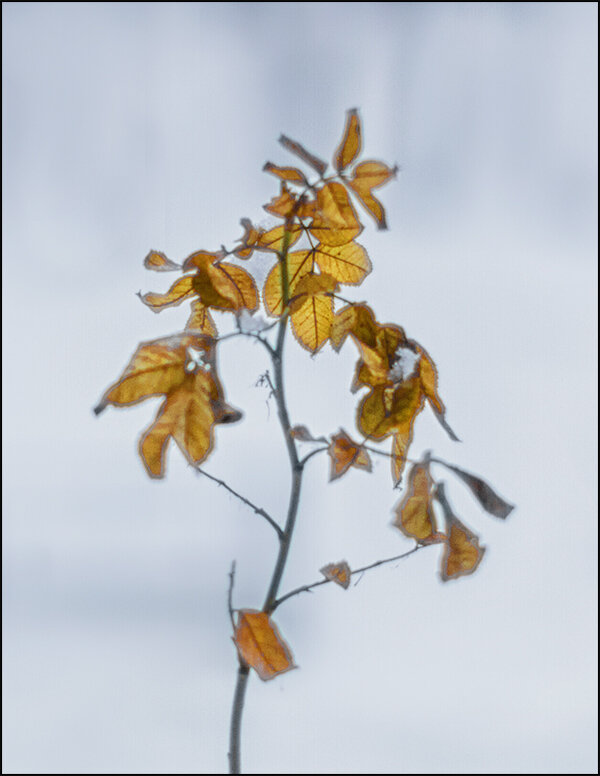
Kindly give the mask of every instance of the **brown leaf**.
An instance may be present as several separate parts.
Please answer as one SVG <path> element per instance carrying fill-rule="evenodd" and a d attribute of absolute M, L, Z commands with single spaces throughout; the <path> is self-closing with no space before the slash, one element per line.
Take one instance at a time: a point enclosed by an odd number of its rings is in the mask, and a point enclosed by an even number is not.
<path fill-rule="evenodd" d="M 461 478 L 468 486 L 483 508 L 489 513 L 497 517 L 504 519 L 513 511 L 514 506 L 505 501 L 492 489 L 490 485 L 480 478 L 457 467 L 449 464 L 444 464 Z"/>
<path fill-rule="evenodd" d="M 294 668 L 293 656 L 289 647 L 280 635 L 277 627 L 266 613 L 247 609 L 239 611 L 233 640 L 242 659 L 255 670 L 262 680 L 266 681 Z"/>
<path fill-rule="evenodd" d="M 308 183 L 303 173 L 299 169 L 291 167 L 280 167 L 267 161 L 262 170 L 276 175 L 280 179 L 287 182 L 299 184 L 304 186 L 308 186 Z"/>
<path fill-rule="evenodd" d="M 315 442 L 321 441 L 322 442 L 327 442 L 326 438 L 322 436 L 317 438 L 314 437 L 305 425 L 296 425 L 290 429 L 290 436 L 298 441 Z"/>
<path fill-rule="evenodd" d="M 164 253 L 156 251 L 150 251 L 144 260 L 144 267 L 156 271 L 169 271 L 180 270 L 181 266 L 167 258 Z"/>
<path fill-rule="evenodd" d="M 342 184 L 335 182 L 323 185 L 317 192 L 313 220 L 309 228 L 312 235 L 323 244 L 330 246 L 338 246 L 346 244 L 359 235 L 363 228 L 359 221 L 349 198 L 346 190 Z"/>
<path fill-rule="evenodd" d="M 297 198 L 290 191 L 282 181 L 280 194 L 274 197 L 268 204 L 264 205 L 264 209 L 268 212 L 276 216 L 286 219 L 292 215 L 296 207 Z"/>
<path fill-rule="evenodd" d="M 240 222 L 244 230 L 244 235 L 239 239 L 240 245 L 233 254 L 240 259 L 249 259 L 255 248 L 257 242 L 263 231 L 254 227 L 251 221 L 246 218 L 242 218 Z"/>
<path fill-rule="evenodd" d="M 454 514 L 446 497 L 443 483 L 438 483 L 435 490 L 435 497 L 442 507 L 445 516 L 446 528 L 446 537 L 444 545 L 444 550 L 441 561 L 441 579 L 445 581 L 473 573 L 477 568 L 482 559 L 485 552 L 485 547 L 479 545 L 479 538 L 467 528 Z"/>
<path fill-rule="evenodd" d="M 279 142 L 288 150 L 300 158 L 315 170 L 321 175 L 322 177 L 327 168 L 327 163 L 326 163 L 306 150 L 302 145 L 294 141 L 282 134 L 279 139 Z"/>
<path fill-rule="evenodd" d="M 341 562 L 329 564 L 320 569 L 320 571 L 325 577 L 327 579 L 334 582 L 339 585 L 344 589 L 348 589 L 350 585 L 351 577 L 352 572 L 348 564 L 345 560 L 339 561 Z"/>
<path fill-rule="evenodd" d="M 439 422 L 453 441 L 460 441 L 445 419 L 445 407 L 438 393 L 437 387 L 438 377 L 437 369 L 433 361 L 426 351 L 418 343 L 413 343 L 417 351 L 420 355 L 419 368 L 419 372 L 424 393 L 428 400 Z"/>
<path fill-rule="evenodd" d="M 339 351 L 350 333 L 356 342 L 360 342 L 372 348 L 376 348 L 376 338 L 378 327 L 372 311 L 368 306 L 360 304 L 352 304 L 345 307 L 336 314 L 331 331 L 331 340 L 334 350 Z"/>
<path fill-rule="evenodd" d="M 342 140 L 336 152 L 334 160 L 336 170 L 341 173 L 360 153 L 362 143 L 360 118 L 356 109 L 352 109 L 347 112 L 346 123 Z"/>
<path fill-rule="evenodd" d="M 372 465 L 371 460 L 366 450 L 352 440 L 348 434 L 341 428 L 337 435 L 331 435 L 331 442 L 328 449 L 328 453 L 331 459 L 330 482 L 342 476 L 351 466 L 364 469 L 369 472 L 372 470 Z"/>
<path fill-rule="evenodd" d="M 393 524 L 407 536 L 415 539 L 419 542 L 424 542 L 431 539 L 437 532 L 436 520 L 431 498 L 432 482 L 427 465 L 415 464 L 410 471 L 406 492 L 395 508 L 396 517 Z"/>
<path fill-rule="evenodd" d="M 192 312 L 185 327 L 186 331 L 192 330 L 216 338 L 218 333 L 216 326 L 208 309 L 200 300 L 192 302 L 191 308 Z"/>

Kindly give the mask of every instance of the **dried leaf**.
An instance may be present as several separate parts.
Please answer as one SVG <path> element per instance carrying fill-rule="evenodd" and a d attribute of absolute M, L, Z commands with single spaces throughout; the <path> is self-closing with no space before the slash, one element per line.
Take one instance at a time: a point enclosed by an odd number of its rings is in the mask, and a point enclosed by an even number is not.
<path fill-rule="evenodd" d="M 446 497 L 443 483 L 438 483 L 435 490 L 435 497 L 442 507 L 445 516 L 446 528 L 446 539 L 444 545 L 444 550 L 441 561 L 441 579 L 445 581 L 473 573 L 477 568 L 482 559 L 485 552 L 485 547 L 479 545 L 479 538 L 465 526 L 454 514 Z"/>
<path fill-rule="evenodd" d="M 193 253 L 184 260 L 182 267 L 184 272 L 191 271 L 197 269 L 203 270 L 207 267 L 224 258 L 225 254 L 223 251 L 212 252 L 200 250 Z"/>
<path fill-rule="evenodd" d="M 275 175 L 282 180 L 306 186 L 308 186 L 308 183 L 303 173 L 299 169 L 291 167 L 281 167 L 268 162 L 263 166 L 263 171 L 271 173 Z"/>
<path fill-rule="evenodd" d="M 295 439 L 299 441 L 314 442 L 327 442 L 326 438 L 322 436 L 317 438 L 313 436 L 306 426 L 302 425 L 296 425 L 290 429 L 290 436 Z"/>
<path fill-rule="evenodd" d="M 181 266 L 167 258 L 164 253 L 156 251 L 150 251 L 144 260 L 144 267 L 156 271 L 169 271 L 180 270 Z"/>
<path fill-rule="evenodd" d="M 433 361 L 426 351 L 419 344 L 413 343 L 417 351 L 420 355 L 419 370 L 423 391 L 429 402 L 438 420 L 453 441 L 460 441 L 445 419 L 445 407 L 437 391 L 438 374 L 437 369 Z"/>
<path fill-rule="evenodd" d="M 263 231 L 254 227 L 251 221 L 246 218 L 242 218 L 240 222 L 244 230 L 244 235 L 239 239 L 240 245 L 233 254 L 240 259 L 246 259 L 250 258 Z"/>
<path fill-rule="evenodd" d="M 359 155 L 362 144 L 360 118 L 356 109 L 352 109 L 347 112 L 347 119 L 342 140 L 336 152 L 334 160 L 336 171 L 341 172 Z"/>
<path fill-rule="evenodd" d="M 492 489 L 490 485 L 480 478 L 457 467 L 449 464 L 444 464 L 461 478 L 470 489 L 481 505 L 487 512 L 497 517 L 504 519 L 513 511 L 514 506 L 505 501 Z"/>
<path fill-rule="evenodd" d="M 351 577 L 352 572 L 348 564 L 344 559 L 338 563 L 329 564 L 320 569 L 320 571 L 325 577 L 327 579 L 336 583 L 344 589 L 348 589 L 350 585 Z"/>
<path fill-rule="evenodd" d="M 371 271 L 372 266 L 365 248 L 353 241 L 339 246 L 332 246 L 320 243 L 314 248 L 314 257 L 322 272 L 333 276 L 338 282 L 348 285 L 359 285 Z"/>
<path fill-rule="evenodd" d="M 332 325 L 331 336 L 332 346 L 336 352 L 340 350 L 348 335 L 352 334 L 356 342 L 360 342 L 371 348 L 376 348 L 376 338 L 378 327 L 372 311 L 368 306 L 359 304 L 351 304 L 339 311 L 336 315 Z"/>
<path fill-rule="evenodd" d="M 332 246 L 344 245 L 354 239 L 363 230 L 351 203 L 346 190 L 342 184 L 335 182 L 323 185 L 317 192 L 313 220 L 309 228 L 312 235 L 319 241 L 325 245 Z"/>
<path fill-rule="evenodd" d="M 284 183 L 282 183 L 280 194 L 274 197 L 268 204 L 264 205 L 264 209 L 268 212 L 276 216 L 286 219 L 292 215 L 296 207 L 297 198 L 290 191 Z"/>
<path fill-rule="evenodd" d="M 279 139 L 279 142 L 288 150 L 300 158 L 321 175 L 322 177 L 327 168 L 327 163 L 326 163 L 306 150 L 302 145 L 294 141 L 282 134 Z"/>
<path fill-rule="evenodd" d="M 390 168 L 382 162 L 372 161 L 365 161 L 358 165 L 354 171 L 353 178 L 347 183 L 366 210 L 374 217 L 379 229 L 387 229 L 385 213 L 383 206 L 372 194 L 372 189 L 383 185 L 396 175 L 397 167 Z"/>
<path fill-rule="evenodd" d="M 332 481 L 340 477 L 352 466 L 371 472 L 372 468 L 371 460 L 366 450 L 352 440 L 350 436 L 342 429 L 337 434 L 331 436 L 331 443 L 328 449 L 328 453 L 331 458 L 331 467 L 329 480 Z"/>
<path fill-rule="evenodd" d="M 437 532 L 436 520 L 431 497 L 432 482 L 427 465 L 415 464 L 410 471 L 406 492 L 395 508 L 396 517 L 393 524 L 407 536 L 421 542 L 429 541 Z"/>
<path fill-rule="evenodd" d="M 233 640 L 242 659 L 255 670 L 261 679 L 265 681 L 294 668 L 293 656 L 289 647 L 281 636 L 277 627 L 266 613 L 248 609 L 239 611 L 235 633 Z"/>

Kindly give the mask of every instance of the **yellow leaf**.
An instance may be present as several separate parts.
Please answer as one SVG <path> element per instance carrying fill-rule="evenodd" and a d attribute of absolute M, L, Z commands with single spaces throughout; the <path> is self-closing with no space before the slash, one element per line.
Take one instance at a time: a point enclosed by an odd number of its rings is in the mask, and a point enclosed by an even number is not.
<path fill-rule="evenodd" d="M 273 198 L 268 204 L 264 205 L 264 209 L 268 212 L 276 216 L 286 219 L 292 215 L 296 207 L 297 199 L 289 190 L 284 183 L 282 183 L 280 194 Z"/>
<path fill-rule="evenodd" d="M 420 346 L 414 343 L 417 351 L 420 355 L 419 368 L 420 377 L 423 391 L 440 423 L 454 441 L 459 441 L 456 435 L 445 419 L 445 407 L 438 393 L 437 385 L 438 381 L 438 374 L 437 369 L 433 361 L 426 351 Z"/>
<path fill-rule="evenodd" d="M 303 250 L 287 253 L 286 263 L 288 275 L 288 287 L 290 299 L 293 295 L 300 279 L 313 270 L 314 262 L 312 251 Z M 263 297 L 267 311 L 274 316 L 282 315 L 283 309 L 282 276 L 281 271 L 281 264 L 279 260 L 267 276 L 263 290 Z"/>
<path fill-rule="evenodd" d="M 370 472 L 372 468 L 371 460 L 366 450 L 352 440 L 342 428 L 339 433 L 331 437 L 331 443 L 328 449 L 328 453 L 331 458 L 330 482 L 331 481 L 340 477 L 352 466 L 364 469 Z"/>
<path fill-rule="evenodd" d="M 248 259 L 252 254 L 259 238 L 263 231 L 254 227 L 250 220 L 246 218 L 242 218 L 240 222 L 244 230 L 244 234 L 240 240 L 240 246 L 235 250 L 234 255 L 241 259 Z"/>
<path fill-rule="evenodd" d="M 339 585 L 344 589 L 348 589 L 351 579 L 351 570 L 348 564 L 344 559 L 338 563 L 329 564 L 320 569 L 320 571 L 325 577 L 327 579 L 334 582 Z"/>
<path fill-rule="evenodd" d="M 337 285 L 336 280 L 327 275 L 315 275 L 311 273 L 303 276 L 295 287 L 290 305 L 292 330 L 299 343 L 314 354 L 316 353 L 328 338 L 333 318 L 333 299 L 328 295 Z"/>
<path fill-rule="evenodd" d="M 267 161 L 262 170 L 271 173 L 275 175 L 282 180 L 306 186 L 309 186 L 304 175 L 299 169 L 291 167 L 280 167 Z"/>
<path fill-rule="evenodd" d="M 293 656 L 289 647 L 280 635 L 277 627 L 266 613 L 248 609 L 239 611 L 234 637 L 234 641 L 241 657 L 248 665 L 255 669 L 260 678 L 265 681 L 294 668 Z"/>
<path fill-rule="evenodd" d="M 180 265 L 168 259 L 164 253 L 155 251 L 150 251 L 144 260 L 144 266 L 148 269 L 156 271 L 172 271 L 181 269 Z"/>
<path fill-rule="evenodd" d="M 186 258 L 182 266 L 183 271 L 185 272 L 196 269 L 204 270 L 209 266 L 222 259 L 225 255 L 223 251 L 214 252 L 202 251 L 196 251 Z"/>
<path fill-rule="evenodd" d="M 332 246 L 319 243 L 315 248 L 315 258 L 322 272 L 329 274 L 341 283 L 353 285 L 359 285 L 371 271 L 372 266 L 365 248 L 353 241 L 339 246 Z"/>
<path fill-rule="evenodd" d="M 395 176 L 398 168 L 390 168 L 383 163 L 375 161 L 365 161 L 355 167 L 352 180 L 348 184 L 366 210 L 375 218 L 379 229 L 387 228 L 384 208 L 381 204 L 372 194 L 372 189 L 383 185 Z"/>
<path fill-rule="evenodd" d="M 155 312 L 159 312 L 165 308 L 177 305 L 194 294 L 192 279 L 189 275 L 178 279 L 165 294 L 160 294 L 149 292 L 140 297 L 143 303 L 150 307 Z"/>
<path fill-rule="evenodd" d="M 295 243 L 296 243 L 302 234 L 303 229 L 300 224 L 295 223 L 290 225 L 286 224 L 278 226 L 260 235 L 255 246 L 257 250 L 266 251 L 272 251 L 280 253 L 283 251 L 287 231 L 287 248 L 291 247 Z"/>
<path fill-rule="evenodd" d="M 330 246 L 337 246 L 345 244 L 354 239 L 362 230 L 362 226 L 359 222 L 346 190 L 342 184 L 335 182 L 323 185 L 317 192 L 313 221 L 309 228 L 312 235 L 323 244 Z"/>
<path fill-rule="evenodd" d="M 359 304 L 351 304 L 340 310 L 336 315 L 332 325 L 331 336 L 332 345 L 336 352 L 340 350 L 348 335 L 352 335 L 356 342 L 362 343 L 371 348 L 376 348 L 376 338 L 378 327 L 372 311 L 368 306 Z"/>
<path fill-rule="evenodd" d="M 396 517 L 393 524 L 407 536 L 421 542 L 428 540 L 437 533 L 436 521 L 432 503 L 431 492 L 432 484 L 427 465 L 416 464 L 412 467 L 409 476 L 406 492 L 395 508 Z"/>
<path fill-rule="evenodd" d="M 347 119 L 342 140 L 336 152 L 334 161 L 336 170 L 341 173 L 360 153 L 362 143 L 360 118 L 356 109 L 352 109 L 347 112 Z"/>

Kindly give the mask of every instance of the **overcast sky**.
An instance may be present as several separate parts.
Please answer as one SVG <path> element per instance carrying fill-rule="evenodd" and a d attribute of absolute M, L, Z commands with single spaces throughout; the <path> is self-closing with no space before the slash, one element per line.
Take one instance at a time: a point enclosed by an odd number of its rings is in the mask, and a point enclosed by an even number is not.
<path fill-rule="evenodd" d="M 272 223 L 261 207 L 279 190 L 276 180 L 260 171 L 265 161 L 295 163 L 276 142 L 282 131 L 328 160 L 339 142 L 347 108 L 361 108 L 365 156 L 401 165 L 398 180 L 381 191 L 391 229 L 378 233 L 368 218 L 362 237 L 375 269 L 351 298 L 369 300 L 381 321 L 397 322 L 432 355 L 440 371 L 440 390 L 461 444 L 453 443 L 427 409 L 418 417 L 412 454 L 428 449 L 488 479 L 517 508 L 505 523 L 482 513 L 463 486 L 438 469 L 456 511 L 489 549 L 476 575 L 442 585 L 437 547 L 370 572 L 346 592 L 330 584 L 282 605 L 275 617 L 300 667 L 266 684 L 251 676 L 243 728 L 243 767 L 253 773 L 597 773 L 597 507 L 596 384 L 597 276 L 597 5 L 593 3 L 265 3 L 40 4 L 3 3 L 3 288 L 4 726 L 3 773 L 225 773 L 229 717 L 237 664 L 226 606 L 229 564 L 237 559 L 235 606 L 261 608 L 277 547 L 267 522 L 189 468 L 173 448 L 164 482 L 150 481 L 136 453 L 139 434 L 151 422 L 159 400 L 93 417 L 92 408 L 141 342 L 181 330 L 188 305 L 155 315 L 137 300 L 136 291 L 165 291 L 171 278 L 147 272 L 141 262 L 151 248 L 179 261 L 195 250 L 231 246 L 241 233 L 239 218 Z M 412 544 L 390 526 L 394 494 L 387 462 L 381 458 L 371 475 L 356 470 L 329 486 L 326 455 L 308 464 L 296 535 L 281 591 L 318 579 L 321 565 L 344 558 L 355 567 L 408 550 Z M 220 369 L 229 402 L 245 411 L 243 423 L 217 429 L 217 446 L 205 467 L 278 517 L 286 511 L 289 474 L 275 408 L 256 380 L 268 365 L 261 347 L 234 339 L 219 348 Z M 349 391 L 355 357 L 350 344 L 337 356 L 328 346 L 313 360 L 289 338 L 286 369 L 290 415 L 318 434 L 354 429 L 356 398 Z"/>

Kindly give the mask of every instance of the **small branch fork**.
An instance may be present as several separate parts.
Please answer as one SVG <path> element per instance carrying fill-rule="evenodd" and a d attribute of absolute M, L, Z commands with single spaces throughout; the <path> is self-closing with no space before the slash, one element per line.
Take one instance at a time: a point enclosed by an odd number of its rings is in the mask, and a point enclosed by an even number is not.
<path fill-rule="evenodd" d="M 351 571 L 352 576 L 363 573 L 381 565 L 401 560 L 430 545 L 418 544 L 410 550 L 400 555 L 385 559 L 380 560 L 368 565 Z M 273 605 L 271 611 L 273 611 L 288 599 L 303 592 L 310 592 L 313 588 L 335 581 L 332 579 L 323 579 L 316 582 L 296 588 L 276 600 Z"/>

